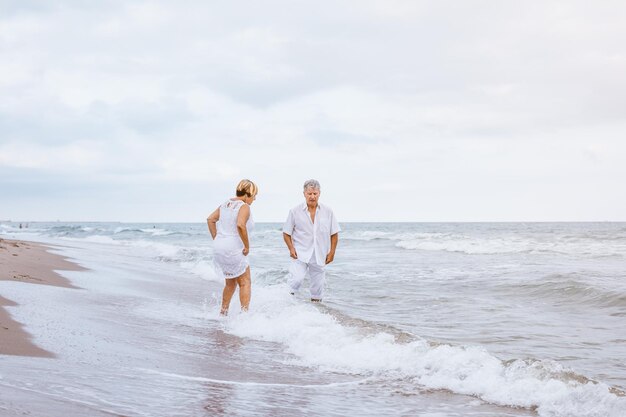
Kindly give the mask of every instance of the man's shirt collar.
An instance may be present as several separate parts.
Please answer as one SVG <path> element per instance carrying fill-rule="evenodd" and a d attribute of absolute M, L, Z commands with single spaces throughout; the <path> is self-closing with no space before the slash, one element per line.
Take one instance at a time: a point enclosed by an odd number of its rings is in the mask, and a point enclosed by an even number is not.
<path fill-rule="evenodd" d="M 308 209 L 308 206 L 306 202 L 304 203 L 302 203 L 301 210 L 305 211 L 306 210 Z M 322 206 L 319 202 L 315 210 L 319 210 L 323 207 Z"/>

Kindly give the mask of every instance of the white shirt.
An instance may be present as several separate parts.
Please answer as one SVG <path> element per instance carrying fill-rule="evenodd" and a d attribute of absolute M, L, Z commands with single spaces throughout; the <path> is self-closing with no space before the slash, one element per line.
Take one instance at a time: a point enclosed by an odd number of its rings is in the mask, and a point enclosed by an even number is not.
<path fill-rule="evenodd" d="M 318 203 L 315 216 L 315 222 L 312 221 L 305 202 L 291 209 L 283 228 L 283 232 L 291 236 L 299 260 L 308 264 L 314 252 L 317 265 L 325 265 L 326 257 L 330 250 L 330 237 L 335 234 L 341 231 L 333 211 L 328 207 Z"/>

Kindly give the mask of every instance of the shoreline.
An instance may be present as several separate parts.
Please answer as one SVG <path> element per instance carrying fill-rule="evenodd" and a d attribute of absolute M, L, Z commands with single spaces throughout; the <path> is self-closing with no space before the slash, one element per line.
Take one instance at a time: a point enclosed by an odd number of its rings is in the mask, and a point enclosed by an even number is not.
<path fill-rule="evenodd" d="M 77 271 L 86 269 L 69 261 L 63 257 L 48 251 L 53 248 L 37 243 L 25 241 L 0 238 L 0 281 L 10 281 L 78 289 L 67 279 L 58 274 L 56 270 L 68 270 Z M 11 300 L 2 296 L 1 283 L 0 284 L 0 355 L 8 355 L 42 357 L 55 357 L 54 353 L 44 350 L 33 343 L 31 334 L 23 328 L 28 323 L 22 323 L 15 321 L 5 307 L 15 307 L 19 305 Z"/>

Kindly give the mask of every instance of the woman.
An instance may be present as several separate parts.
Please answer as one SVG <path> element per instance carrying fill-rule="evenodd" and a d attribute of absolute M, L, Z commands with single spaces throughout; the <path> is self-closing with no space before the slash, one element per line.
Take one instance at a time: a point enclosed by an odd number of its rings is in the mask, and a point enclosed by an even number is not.
<path fill-rule="evenodd" d="M 238 285 L 242 312 L 248 310 L 251 296 L 251 286 L 250 271 L 247 256 L 249 252 L 249 233 L 254 226 L 251 215 L 250 206 L 254 201 L 258 192 L 258 188 L 252 181 L 245 179 L 240 181 L 236 189 L 236 197 L 230 199 L 218 207 L 207 219 L 209 231 L 214 241 L 214 258 L 216 269 L 225 279 L 220 315 L 227 315 L 231 299 Z"/>

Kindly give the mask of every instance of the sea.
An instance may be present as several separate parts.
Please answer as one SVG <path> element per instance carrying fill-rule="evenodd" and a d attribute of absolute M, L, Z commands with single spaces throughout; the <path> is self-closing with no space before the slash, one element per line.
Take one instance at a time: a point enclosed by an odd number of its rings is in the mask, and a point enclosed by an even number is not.
<path fill-rule="evenodd" d="M 0 222 L 0 237 L 36 241 L 54 246 L 52 250 L 85 267 L 87 271 L 61 271 L 77 288 L 62 288 L 0 280 L 0 294 L 20 304 L 6 310 L 32 334 L 34 343 L 54 354 L 55 358 L 0 357 L 0 416 L 19 411 L 33 415 L 55 415 L 54 410 L 66 409 L 77 414 L 131 416 L 527 416 L 626 417 L 626 223 L 343 223 L 334 263 L 327 266 L 326 291 L 322 304 L 310 303 L 307 279 L 297 295 L 291 296 L 285 282 L 290 260 L 279 223 L 257 223 L 251 235 L 252 300 L 249 312 L 242 313 L 235 293 L 228 318 L 218 315 L 223 282 L 214 272 L 212 242 L 205 223 L 28 223 Z M 16 394 L 39 400 L 28 406 L 13 399 Z"/>

